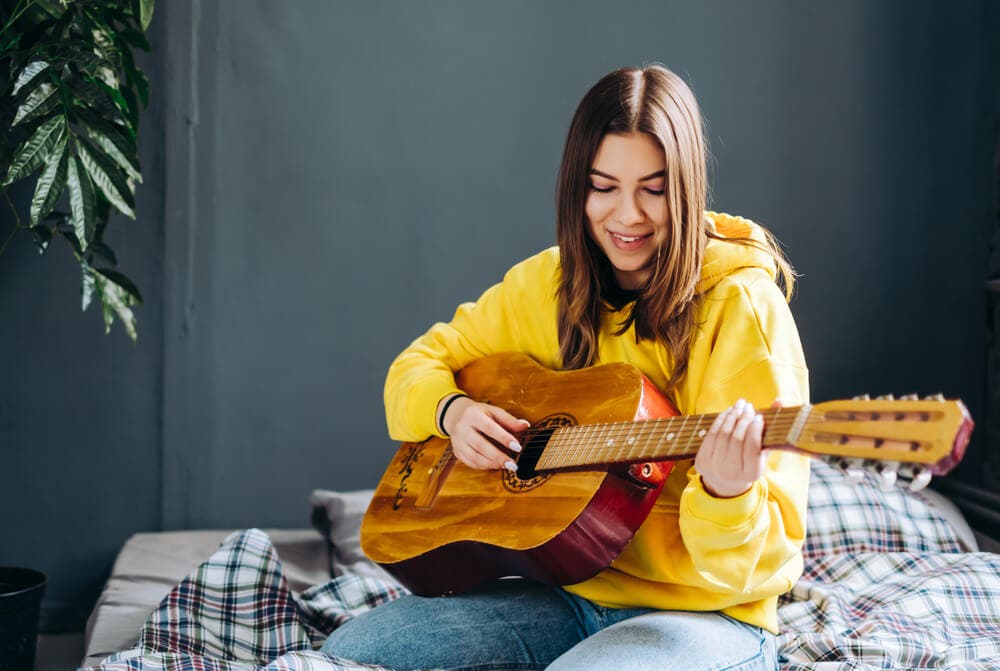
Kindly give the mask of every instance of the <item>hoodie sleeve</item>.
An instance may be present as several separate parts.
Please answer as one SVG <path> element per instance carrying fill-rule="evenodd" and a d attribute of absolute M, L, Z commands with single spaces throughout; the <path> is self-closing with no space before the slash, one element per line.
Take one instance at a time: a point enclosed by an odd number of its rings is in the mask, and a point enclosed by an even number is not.
<path fill-rule="evenodd" d="M 553 294 L 558 253 L 549 249 L 517 265 L 507 272 L 503 281 L 487 289 L 476 301 L 460 304 L 450 322 L 437 323 L 410 344 L 390 365 L 384 388 L 384 398 L 388 430 L 391 438 L 400 441 L 419 441 L 440 433 L 435 421 L 438 402 L 445 396 L 461 390 L 456 386 L 454 374 L 473 361 L 495 353 L 517 351 L 533 354 L 542 342 L 550 339 L 543 316 L 553 300 L 545 301 L 545 291 L 551 285 Z M 530 320 L 522 320 L 521 315 L 532 315 Z"/>
<path fill-rule="evenodd" d="M 765 475 L 741 496 L 723 499 L 714 497 L 705 490 L 693 465 L 688 472 L 688 482 L 681 496 L 679 523 L 683 541 L 699 574 L 718 588 L 746 593 L 772 578 L 791 561 L 799 561 L 805 530 L 809 458 L 777 449 L 768 454 Z M 808 403 L 808 376 L 797 332 L 785 299 L 772 281 L 733 284 L 713 293 L 709 318 L 703 325 L 714 339 L 692 412 L 698 414 L 719 412 L 743 397 L 759 408 L 767 408 L 778 398 L 787 406 Z"/>

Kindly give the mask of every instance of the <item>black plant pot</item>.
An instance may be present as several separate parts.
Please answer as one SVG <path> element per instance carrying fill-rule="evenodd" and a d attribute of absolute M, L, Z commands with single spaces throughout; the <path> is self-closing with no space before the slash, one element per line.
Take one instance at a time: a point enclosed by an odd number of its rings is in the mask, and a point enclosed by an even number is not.
<path fill-rule="evenodd" d="M 44 593 L 46 582 L 45 574 L 31 569 L 11 567 L 0 567 L 0 671 L 32 671 L 34 667 L 41 601 Z"/>

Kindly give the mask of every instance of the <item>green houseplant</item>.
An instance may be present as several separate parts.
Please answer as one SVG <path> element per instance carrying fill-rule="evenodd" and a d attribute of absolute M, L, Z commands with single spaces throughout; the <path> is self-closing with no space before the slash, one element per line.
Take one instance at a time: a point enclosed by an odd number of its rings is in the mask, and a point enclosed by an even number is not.
<path fill-rule="evenodd" d="M 135 64 L 133 50 L 150 50 L 144 34 L 152 17 L 154 0 L 0 0 L 0 179 L 3 201 L 0 210 L 13 216 L 0 218 L 0 255 L 17 233 L 31 233 L 40 254 L 57 238 L 68 244 L 81 269 L 83 310 L 96 299 L 101 303 L 106 333 L 118 316 L 132 341 L 138 336 L 132 307 L 142 301 L 139 290 L 129 278 L 117 270 L 117 257 L 103 239 L 110 215 L 115 211 L 135 219 L 135 185 L 143 180 L 138 159 L 137 135 L 140 106 L 148 105 L 149 81 Z M 35 185 L 27 211 L 20 211 L 7 189 L 22 179 Z"/>

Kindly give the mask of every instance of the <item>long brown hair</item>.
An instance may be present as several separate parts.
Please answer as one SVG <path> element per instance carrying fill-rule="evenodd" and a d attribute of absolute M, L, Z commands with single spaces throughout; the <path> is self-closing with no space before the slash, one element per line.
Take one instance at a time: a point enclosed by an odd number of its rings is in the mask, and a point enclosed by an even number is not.
<path fill-rule="evenodd" d="M 557 239 L 560 250 L 562 275 L 558 290 L 558 334 L 564 369 L 582 368 L 594 364 L 597 353 L 597 336 L 605 300 L 616 291 L 610 261 L 591 238 L 585 212 L 589 186 L 589 172 L 600 143 L 607 133 L 645 132 L 658 140 L 665 153 L 668 224 L 665 238 L 660 242 L 653 271 L 616 335 L 622 335 L 634 323 L 638 339 L 656 339 L 665 345 L 674 364 L 668 391 L 684 376 L 697 305 L 696 287 L 700 277 L 704 248 L 709 237 L 757 247 L 774 257 L 789 298 L 794 281 L 792 269 L 769 234 L 763 244 L 748 238 L 726 238 L 713 234 L 706 225 L 707 175 L 703 121 L 694 95 L 682 79 L 659 64 L 641 68 L 622 68 L 606 75 L 590 89 L 579 104 L 569 129 L 557 184 Z"/>

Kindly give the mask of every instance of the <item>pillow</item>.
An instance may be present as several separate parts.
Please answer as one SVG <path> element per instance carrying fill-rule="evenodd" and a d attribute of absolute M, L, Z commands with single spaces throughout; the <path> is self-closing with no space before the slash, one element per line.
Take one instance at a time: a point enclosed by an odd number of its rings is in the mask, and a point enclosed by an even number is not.
<path fill-rule="evenodd" d="M 309 501 L 312 508 L 311 517 L 312 524 L 327 540 L 331 575 L 337 577 L 346 574 L 353 574 L 395 581 L 387 572 L 366 557 L 360 547 L 360 525 L 374 492 L 372 489 L 347 491 L 338 491 L 317 489 L 310 494 Z"/>
<path fill-rule="evenodd" d="M 847 481 L 841 471 L 822 461 L 813 461 L 808 503 L 807 533 L 803 551 L 808 571 L 810 561 L 841 553 L 884 552 L 951 552 L 973 551 L 977 549 L 973 533 L 955 507 L 942 496 L 929 490 L 913 493 L 902 484 L 885 491 L 880 488 L 874 475 L 867 473 L 861 482 L 853 485 Z"/>

